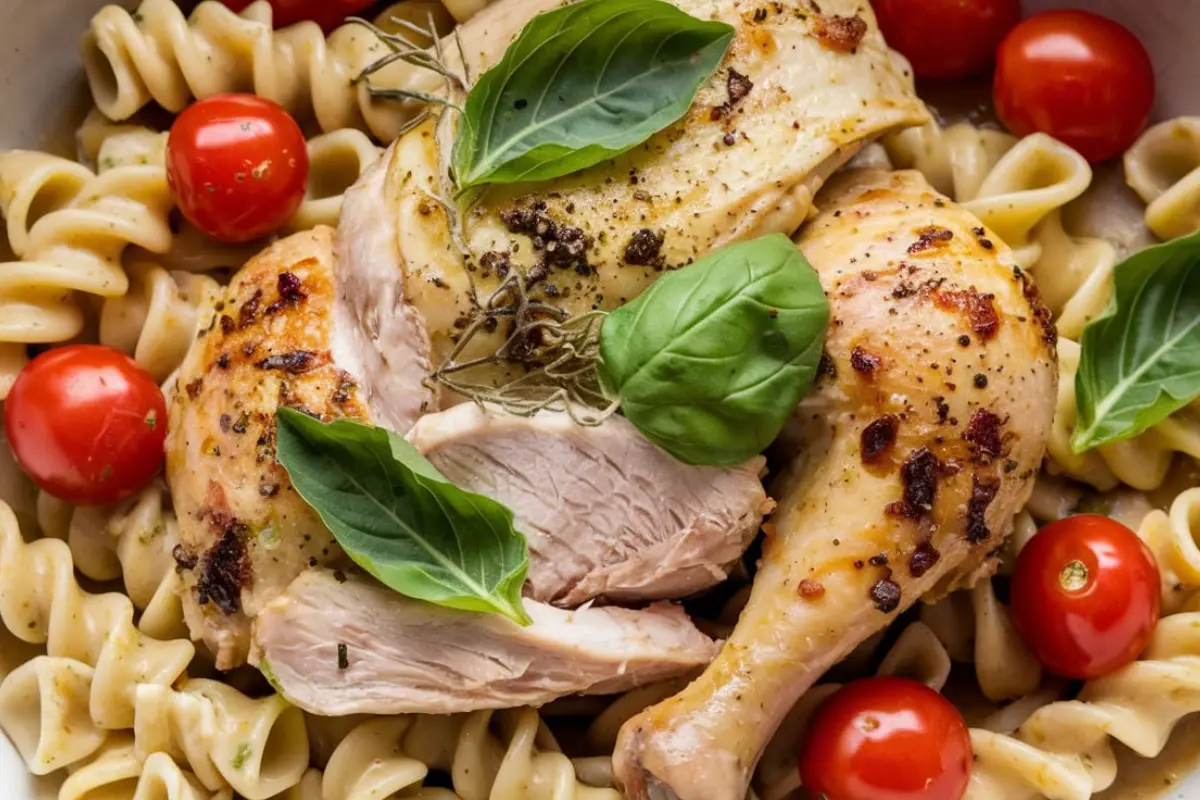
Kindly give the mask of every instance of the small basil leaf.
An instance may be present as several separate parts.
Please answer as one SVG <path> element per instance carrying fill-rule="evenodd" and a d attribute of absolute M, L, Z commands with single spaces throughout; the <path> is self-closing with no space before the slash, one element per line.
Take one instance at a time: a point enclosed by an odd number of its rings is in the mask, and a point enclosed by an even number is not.
<path fill-rule="evenodd" d="M 724 248 L 680 270 L 661 277 L 640 297 L 610 313 L 601 329 L 598 372 L 603 390 L 611 397 L 619 397 L 623 414 L 647 437 L 685 463 L 734 466 L 759 453 L 774 440 L 815 377 L 829 316 L 828 305 L 816 273 L 788 237 L 777 234 Z"/>
<path fill-rule="evenodd" d="M 584 0 L 539 15 L 528 23 L 497 65 L 484 74 L 470 91 L 458 127 L 451 161 L 460 190 L 483 184 L 546 180 L 576 172 L 623 153 L 684 116 L 697 90 L 720 63 L 735 33 L 729 24 L 696 19 L 665 0 Z"/>
<path fill-rule="evenodd" d="M 298 493 L 316 511 L 352 560 L 387 586 L 406 596 L 462 610 L 500 613 L 521 624 L 530 622 L 520 600 L 529 563 L 525 537 L 514 529 L 512 512 L 494 500 L 462 490 L 445 479 L 409 442 L 389 431 L 342 419 L 327 425 L 293 409 L 280 408 L 277 413 L 277 461 L 286 468 Z"/>
<path fill-rule="evenodd" d="M 1114 294 L 1107 309 L 1086 327 L 1081 338 L 1080 366 L 1076 376 L 1077 423 L 1070 443 L 1076 452 L 1139 435 L 1200 395 L 1200 233 L 1142 250 L 1115 268 Z"/>

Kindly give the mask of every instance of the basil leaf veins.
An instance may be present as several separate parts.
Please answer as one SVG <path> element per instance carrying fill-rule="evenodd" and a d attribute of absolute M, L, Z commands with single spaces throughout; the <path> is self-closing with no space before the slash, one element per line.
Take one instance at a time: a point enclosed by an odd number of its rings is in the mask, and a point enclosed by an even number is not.
<path fill-rule="evenodd" d="M 1114 293 L 1107 310 L 1088 325 L 1082 334 L 1080 364 L 1076 377 L 1077 423 L 1070 443 L 1076 452 L 1139 435 L 1200 395 L 1200 233 L 1144 249 L 1115 267 Z"/>
<path fill-rule="evenodd" d="M 602 388 L 609 397 L 619 397 L 623 414 L 651 440 L 685 463 L 720 466 L 739 464 L 761 452 L 775 438 L 816 376 L 829 316 L 828 304 L 815 271 L 787 236 L 776 234 L 723 248 L 689 266 L 659 278 L 644 294 L 609 314 L 601 327 L 598 373 Z"/>
<path fill-rule="evenodd" d="M 734 36 L 734 28 L 726 23 L 698 20 L 665 0 L 583 0 L 534 17 L 510 46 L 498 64 L 482 75 L 467 97 L 452 154 L 452 165 L 460 191 L 483 184 L 547 180 L 588 168 L 628 150 L 684 116 L 701 84 L 716 70 Z"/>
<path fill-rule="evenodd" d="M 514 529 L 512 511 L 493 500 L 458 488 L 441 475 L 411 444 L 393 432 L 347 420 L 325 424 L 291 408 L 277 410 L 277 461 L 286 468 L 299 495 L 313 507 L 351 559 L 377 579 L 402 595 L 457 609 L 500 613 L 521 624 L 530 622 L 520 600 L 529 564 L 526 538 Z"/>

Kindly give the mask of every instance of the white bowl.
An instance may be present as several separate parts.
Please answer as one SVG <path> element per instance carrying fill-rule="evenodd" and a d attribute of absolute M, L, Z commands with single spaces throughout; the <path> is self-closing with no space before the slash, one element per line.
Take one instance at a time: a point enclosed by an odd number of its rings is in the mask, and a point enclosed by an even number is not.
<path fill-rule="evenodd" d="M 77 40 L 94 11 L 105 4 L 104 0 L 0 0 L 0 31 L 9 44 L 0 49 L 0 97 L 7 112 L 0 116 L 0 148 L 25 147 L 55 150 L 69 155 L 73 150 L 73 133 L 89 103 L 77 53 Z M 1194 51 L 1200 41 L 1200 3 L 1189 0 L 1023 0 L 1026 12 L 1063 7 L 1087 8 L 1116 18 L 1138 34 L 1151 52 L 1158 73 L 1159 87 L 1155 114 L 1158 119 L 1185 114 L 1200 114 L 1200 59 Z M 1153 767 L 1123 763 L 1123 769 L 1145 774 L 1144 789 L 1102 795 L 1109 800 L 1142 800 L 1151 797 L 1200 799 L 1200 771 L 1191 772 L 1200 753 L 1200 723 L 1182 724 L 1173 745 Z M 54 800 L 59 781 L 31 777 L 17 754 L 4 737 L 0 736 L 0 796 L 8 800 Z M 0 636 L 0 675 L 5 671 L 5 654 L 14 646 L 10 637 Z M 1166 794 L 1159 794 L 1169 778 L 1172 784 Z"/>

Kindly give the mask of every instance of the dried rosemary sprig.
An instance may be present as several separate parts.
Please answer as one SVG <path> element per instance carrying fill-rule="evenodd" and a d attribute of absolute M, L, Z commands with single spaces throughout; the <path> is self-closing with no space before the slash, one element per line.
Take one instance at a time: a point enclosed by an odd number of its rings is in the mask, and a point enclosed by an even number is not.
<path fill-rule="evenodd" d="M 567 412 L 577 424 L 596 427 L 617 411 L 618 402 L 608 400 L 599 387 L 595 366 L 599 356 L 599 335 L 605 312 L 595 311 L 571 318 L 560 308 L 529 298 L 524 272 L 514 267 L 489 299 L 475 311 L 455 347 L 425 382 L 432 388 L 442 386 L 483 406 L 492 405 L 518 416 L 532 416 L 543 410 Z M 465 361 L 458 360 L 476 335 L 497 330 L 503 324 L 509 332 L 504 343 L 491 354 Z M 518 377 L 499 386 L 474 378 L 472 374 L 496 365 L 522 371 Z"/>
<path fill-rule="evenodd" d="M 456 28 L 454 36 L 462 66 L 462 75 L 448 67 L 442 38 L 437 31 L 433 15 L 430 11 L 427 28 L 393 16 L 390 20 L 399 27 L 432 41 L 432 48 L 422 47 L 401 33 L 384 31 L 369 21 L 361 18 L 351 18 L 349 22 L 366 27 L 390 52 L 365 67 L 353 81 L 366 83 L 370 96 L 375 99 L 406 100 L 449 107 L 461 112 L 461 107 L 454 99 L 469 92 L 471 82 L 461 38 Z M 376 87 L 371 84 L 370 77 L 399 60 L 416 67 L 428 70 L 442 76 L 446 82 L 446 95 L 442 96 L 416 90 L 397 87 Z M 423 120 L 427 115 L 427 111 L 418 117 Z"/>

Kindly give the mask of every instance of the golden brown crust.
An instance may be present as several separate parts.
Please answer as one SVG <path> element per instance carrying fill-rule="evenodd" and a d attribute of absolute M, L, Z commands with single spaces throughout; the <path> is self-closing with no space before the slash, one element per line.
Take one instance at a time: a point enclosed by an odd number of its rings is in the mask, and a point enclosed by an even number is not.
<path fill-rule="evenodd" d="M 167 450 L 167 470 L 180 523 L 181 543 L 176 555 L 187 589 L 188 624 L 217 651 L 219 666 L 227 667 L 244 661 L 250 617 L 307 566 L 336 564 L 344 557 L 327 529 L 294 491 L 284 469 L 274 461 L 274 411 L 282 404 L 325 419 L 366 417 L 354 380 L 331 362 L 330 351 L 334 281 L 333 231 L 327 227 L 279 240 L 245 266 L 216 303 L 180 371 L 172 402 Z"/>

